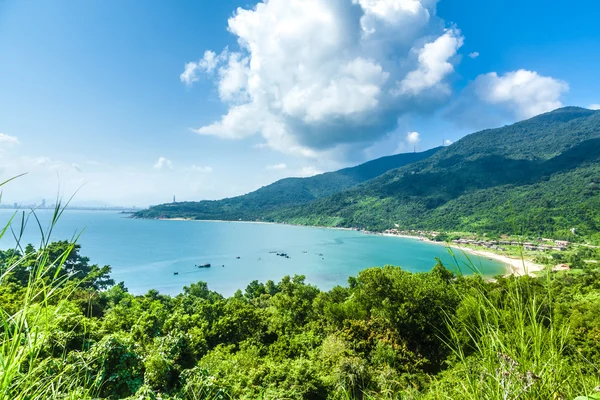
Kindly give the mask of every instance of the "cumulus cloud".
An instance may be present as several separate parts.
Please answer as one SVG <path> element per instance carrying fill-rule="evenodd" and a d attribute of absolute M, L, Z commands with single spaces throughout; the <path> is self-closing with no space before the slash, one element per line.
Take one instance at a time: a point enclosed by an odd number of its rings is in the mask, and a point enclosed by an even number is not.
<path fill-rule="evenodd" d="M 171 161 L 164 157 L 160 157 L 154 165 L 154 169 L 160 170 L 173 169 L 173 166 Z"/>
<path fill-rule="evenodd" d="M 266 169 L 269 170 L 283 170 L 287 168 L 287 165 L 284 163 L 279 163 L 281 164 L 270 165 L 266 166 Z"/>
<path fill-rule="evenodd" d="M 550 77 L 542 76 L 535 71 L 521 70 L 510 72 L 500 76 L 494 72 L 479 76 L 474 83 L 474 89 L 477 96 L 486 103 L 502 105 L 511 110 L 518 118 L 527 118 L 562 107 L 561 97 L 569 88 L 565 82 Z"/>
<path fill-rule="evenodd" d="M 369 35 L 376 34 L 378 30 L 382 29 L 381 21 L 388 25 L 397 26 L 405 25 L 407 30 L 414 30 L 424 26 L 430 21 L 431 15 L 437 0 L 432 1 L 406 0 L 353 0 L 353 3 L 359 3 L 364 13 L 360 20 L 362 28 L 365 34 Z"/>
<path fill-rule="evenodd" d="M 0 146 L 6 146 L 6 147 L 20 144 L 19 140 L 16 137 L 12 136 L 2 133 L 0 133 Z"/>
<path fill-rule="evenodd" d="M 458 31 L 451 29 L 434 41 L 426 44 L 422 48 L 417 51 L 418 55 L 418 68 L 408 73 L 404 79 L 399 84 L 398 93 L 402 94 L 417 95 L 425 90 L 433 88 L 442 93 L 450 93 L 450 88 L 444 81 L 445 77 L 454 71 L 454 66 L 450 63 L 450 59 L 455 56 L 458 50 L 463 45 L 463 39 Z"/>
<path fill-rule="evenodd" d="M 561 99 L 569 88 L 567 83 L 549 76 L 543 76 L 534 71 L 521 69 L 500 75 L 496 72 L 480 75 L 466 87 L 457 99 L 444 111 L 447 117 L 463 127 L 473 129 L 484 129 L 528 118 L 563 106 Z"/>
<path fill-rule="evenodd" d="M 219 57 L 214 52 L 207 50 L 204 54 L 203 58 L 197 63 L 198 68 L 199 68 L 209 73 L 213 72 L 214 70 L 217 66 L 219 61 Z"/>
<path fill-rule="evenodd" d="M 220 55 L 208 50 L 204 54 L 203 58 L 198 61 L 187 62 L 184 67 L 184 72 L 180 76 L 180 81 L 187 85 L 190 85 L 199 80 L 199 73 L 204 72 L 211 74 L 214 71 L 221 60 L 225 57 L 227 52 L 226 50 Z"/>
<path fill-rule="evenodd" d="M 468 54 L 469 58 L 474 59 L 478 57 L 479 57 L 480 53 L 478 52 L 472 52 Z"/>
<path fill-rule="evenodd" d="M 416 145 L 420 140 L 420 134 L 417 132 L 410 132 L 406 134 L 406 142 L 412 145 Z"/>
<path fill-rule="evenodd" d="M 271 0 L 260 2 L 252 9 L 238 8 L 228 22 L 228 31 L 237 37 L 239 48 L 236 52 L 226 48 L 220 54 L 208 49 L 201 60 L 188 63 L 180 78 L 183 83 L 190 84 L 198 80 L 198 73 L 205 73 L 214 80 L 220 99 L 230 107 L 220 120 L 196 129 L 196 133 L 230 139 L 238 139 L 261 134 L 265 146 L 284 152 L 313 157 L 340 146 L 349 144 L 366 147 L 396 127 L 398 116 L 415 111 L 419 112 L 448 97 L 451 91 L 447 81 L 454 71 L 455 57 L 464 40 L 458 28 L 444 29 L 444 21 L 435 15 L 437 0 Z"/>
<path fill-rule="evenodd" d="M 595 110 L 600 110 L 600 104 L 590 104 L 588 107 L 588 109 Z"/>
<path fill-rule="evenodd" d="M 197 77 L 198 67 L 199 69 L 198 63 L 194 62 L 190 62 L 185 64 L 184 71 L 180 76 L 180 80 L 184 83 L 188 85 L 192 84 L 194 82 L 198 81 L 198 75 Z"/>

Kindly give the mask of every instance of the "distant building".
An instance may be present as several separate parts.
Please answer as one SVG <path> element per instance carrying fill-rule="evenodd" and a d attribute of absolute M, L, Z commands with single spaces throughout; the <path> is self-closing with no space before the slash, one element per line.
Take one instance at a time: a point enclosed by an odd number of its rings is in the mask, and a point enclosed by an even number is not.
<path fill-rule="evenodd" d="M 176 203 L 176 197 L 177 196 L 173 195 L 173 201 L 171 202 Z"/>

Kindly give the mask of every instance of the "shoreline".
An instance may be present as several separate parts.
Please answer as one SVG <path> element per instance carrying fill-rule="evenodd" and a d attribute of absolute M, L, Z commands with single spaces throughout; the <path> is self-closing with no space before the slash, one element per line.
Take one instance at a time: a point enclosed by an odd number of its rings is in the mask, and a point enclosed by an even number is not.
<path fill-rule="evenodd" d="M 447 248 L 457 249 L 465 253 L 498 261 L 504 264 L 506 271 L 505 276 L 513 275 L 520 276 L 528 275 L 536 277 L 535 273 L 543 270 L 545 266 L 532 262 L 532 261 L 494 253 L 488 251 L 453 245 L 447 243 L 434 241 L 427 239 L 422 240 L 417 236 L 389 234 L 383 233 L 365 231 L 361 231 L 351 228 L 316 226 L 298 225 L 287 223 L 256 221 L 240 221 L 218 220 L 196 220 L 188 218 L 159 218 L 156 220 L 167 221 L 180 221 L 203 222 L 236 223 L 256 224 L 281 225 L 340 230 L 350 230 L 359 232 L 368 235 L 377 235 L 389 237 L 418 240 L 431 244 L 442 245 Z"/>
<path fill-rule="evenodd" d="M 535 277 L 535 273 L 543 270 L 545 266 L 532 262 L 532 261 L 491 252 L 467 247 L 454 245 L 443 242 L 438 242 L 427 239 L 420 240 L 432 244 L 444 245 L 443 247 L 457 249 L 463 252 L 477 256 L 492 259 L 498 261 L 504 264 L 506 268 L 506 276 L 512 275 L 521 276 L 527 275 Z M 419 237 L 407 235 L 381 234 L 381 235 L 389 237 L 395 237 L 419 240 L 421 239 Z"/>

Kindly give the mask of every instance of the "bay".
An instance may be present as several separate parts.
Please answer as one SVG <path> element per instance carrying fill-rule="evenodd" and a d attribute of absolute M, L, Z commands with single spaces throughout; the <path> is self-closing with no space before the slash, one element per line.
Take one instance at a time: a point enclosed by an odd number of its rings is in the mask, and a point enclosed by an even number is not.
<path fill-rule="evenodd" d="M 447 265 L 456 268 L 457 261 L 463 273 L 468 273 L 466 256 L 457 251 L 455 261 L 444 246 L 411 239 L 368 234 L 355 231 L 271 224 L 232 222 L 144 220 L 130 218 L 127 214 L 108 211 L 66 210 L 56 225 L 52 235 L 53 240 L 68 240 L 79 235 L 78 243 L 82 245 L 81 254 L 90 258 L 91 263 L 112 266 L 112 278 L 117 282 L 123 281 L 131 293 L 142 294 L 151 289 L 173 295 L 181 292 L 184 286 L 200 281 L 207 282 L 210 289 L 227 296 L 239 289 L 243 289 L 253 280 L 264 282 L 270 279 L 277 282 L 285 275 L 306 275 L 306 281 L 326 290 L 338 285 L 345 285 L 349 276 L 355 276 L 362 270 L 373 266 L 395 265 L 412 272 L 427 272 L 434 266 L 438 256 Z M 469 255 L 472 262 L 486 275 L 492 276 L 505 272 L 505 266 L 497 261 Z M 30 216 L 21 242 L 39 246 L 41 235 L 36 221 Z M 38 210 L 36 213 L 43 227 L 48 227 L 53 213 L 49 210 Z M 8 231 L 0 243 L 3 249 L 13 247 L 16 241 Z M 4 209 L 0 211 L 0 223 L 4 225 L 16 211 Z M 211 263 L 211 268 L 197 268 L 196 265 Z M 17 231 L 21 223 L 14 221 L 13 229 Z M 290 258 L 280 257 L 275 253 L 286 253 Z"/>

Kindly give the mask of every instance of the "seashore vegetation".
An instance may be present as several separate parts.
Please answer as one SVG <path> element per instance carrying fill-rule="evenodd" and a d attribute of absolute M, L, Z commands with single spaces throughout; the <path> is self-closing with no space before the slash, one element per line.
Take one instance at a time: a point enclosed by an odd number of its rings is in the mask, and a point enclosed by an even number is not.
<path fill-rule="evenodd" d="M 508 127 L 478 133 L 411 163 L 404 156 L 353 169 L 309 181 L 291 180 L 232 202 L 178 203 L 154 207 L 135 216 L 149 218 L 252 220 L 360 229 L 375 232 L 440 231 L 433 235 L 420 235 L 447 246 L 450 253 L 461 251 L 517 259 L 518 273 L 487 280 L 480 275 L 475 262 L 444 264 L 432 259 L 429 273 L 412 273 L 393 266 L 365 269 L 347 283 L 325 292 L 305 282 L 304 276 L 287 276 L 279 282 L 253 282 L 227 299 L 202 282 L 190 284 L 177 296 L 166 296 L 153 289 L 144 295 L 130 294 L 124 284 L 112 282 L 109 266 L 92 265 L 75 240 L 53 242 L 53 229 L 65 208 L 58 201 L 50 227 L 43 229 L 34 212 L 16 214 L 0 232 L 0 237 L 11 233 L 19 244 L 13 249 L 0 251 L 0 399 L 390 399 L 529 399 L 600 400 L 600 235 L 598 173 L 599 112 L 567 107 Z M 26 223 L 37 224 L 43 237 L 37 248 L 19 240 Z M 251 198 L 259 206 L 265 193 L 272 193 L 268 208 L 245 210 L 241 205 Z M 385 172 L 388 161 L 407 164 Z M 306 197 L 295 197 L 309 187 L 315 190 Z M 281 203 L 277 193 L 292 195 Z"/>
<path fill-rule="evenodd" d="M 110 278 L 110 268 L 90 264 L 75 241 L 51 242 L 52 226 L 46 230 L 37 249 L 30 245 L 0 252 L 0 308 L 3 325 L 0 334 L 0 399 L 13 399 L 343 399 L 598 399 L 600 354 L 596 341 L 600 332 L 600 268 L 586 263 L 578 270 L 554 272 L 547 268 L 538 278 L 509 276 L 486 282 L 479 274 L 467 276 L 475 264 L 444 265 L 432 259 L 432 272 L 414 274 L 395 267 L 371 268 L 348 280 L 348 285 L 324 292 L 305 282 L 303 276 L 285 277 L 279 282 L 253 282 L 227 299 L 200 282 L 187 286 L 179 296 L 165 296 L 153 290 L 144 295 L 130 295 L 123 283 L 115 284 Z M 35 213 L 16 215 L 23 223 L 35 221 Z M 600 260 L 599 249 L 591 248 L 589 256 Z M 62 211 L 59 203 L 52 224 L 57 223 Z M 7 225 L 1 234 L 18 234 Z"/>

